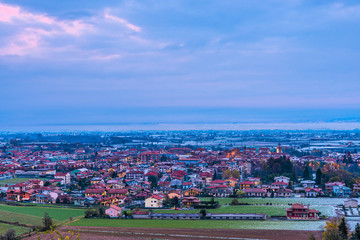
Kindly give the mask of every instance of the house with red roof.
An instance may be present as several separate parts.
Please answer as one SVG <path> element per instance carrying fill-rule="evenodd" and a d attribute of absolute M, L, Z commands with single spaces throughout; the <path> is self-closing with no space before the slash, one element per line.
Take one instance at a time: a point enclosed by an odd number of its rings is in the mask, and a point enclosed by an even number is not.
<path fill-rule="evenodd" d="M 293 192 L 291 189 L 283 188 L 279 188 L 278 190 L 277 188 L 276 195 L 278 197 L 291 197 Z"/>
<path fill-rule="evenodd" d="M 336 186 L 345 186 L 345 183 L 341 182 L 330 182 L 325 184 L 325 189 L 328 191 L 332 192 L 335 185 Z"/>
<path fill-rule="evenodd" d="M 247 188 L 249 189 L 244 189 L 241 191 L 245 192 L 245 196 L 248 197 L 264 197 L 266 195 L 267 191 L 260 188 Z"/>
<path fill-rule="evenodd" d="M 105 214 L 109 216 L 111 218 L 117 218 L 121 217 L 122 212 L 122 208 L 119 207 L 115 205 L 111 205 L 110 208 L 109 208 L 105 210 Z"/>
<path fill-rule="evenodd" d="M 64 185 L 69 184 L 70 182 L 70 173 L 67 173 L 59 172 L 55 174 L 54 178 L 56 179 L 60 179 L 61 181 L 60 183 Z"/>
<path fill-rule="evenodd" d="M 244 182 L 240 182 L 239 185 L 240 189 L 242 190 L 246 189 L 253 188 L 253 187 L 255 184 L 254 182 L 250 181 L 242 181 Z"/>
<path fill-rule="evenodd" d="M 126 178 L 129 179 L 143 179 L 144 177 L 144 172 L 140 171 L 138 171 L 132 170 L 134 171 L 130 171 L 126 173 Z"/>
<path fill-rule="evenodd" d="M 291 208 L 287 208 L 286 211 L 287 215 L 287 219 L 296 220 L 318 220 L 319 218 L 319 211 L 312 209 L 309 208 L 309 205 L 304 205 L 297 203 L 293 204 L 292 204 Z"/>
<path fill-rule="evenodd" d="M 289 184 L 290 183 L 282 182 L 275 182 L 271 184 L 271 188 L 274 189 L 286 188 Z"/>
<path fill-rule="evenodd" d="M 164 195 L 153 195 L 150 197 L 145 199 L 145 208 L 162 208 L 163 206 L 163 201 L 165 197 Z"/>
<path fill-rule="evenodd" d="M 306 197 L 317 197 L 319 195 L 323 194 L 322 189 L 320 188 L 305 188 L 305 193 Z"/>
<path fill-rule="evenodd" d="M 97 195 L 101 196 L 102 195 L 106 195 L 106 191 L 105 188 L 96 188 L 98 189 L 93 188 L 91 189 L 86 189 L 85 192 L 85 196 L 87 197 Z"/>

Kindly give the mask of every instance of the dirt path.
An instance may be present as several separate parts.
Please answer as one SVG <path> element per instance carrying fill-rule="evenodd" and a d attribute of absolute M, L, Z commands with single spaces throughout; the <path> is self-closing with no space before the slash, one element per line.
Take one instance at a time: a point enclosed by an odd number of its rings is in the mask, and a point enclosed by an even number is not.
<path fill-rule="evenodd" d="M 321 232 L 315 231 L 299 231 L 277 230 L 243 230 L 221 229 L 178 229 L 158 228 L 160 229 L 152 228 L 126 228 L 116 227 L 118 228 L 110 227 L 85 227 L 65 226 L 58 229 L 62 232 L 73 231 L 77 234 L 80 234 L 80 240 L 86 240 L 105 239 L 109 240 L 120 239 L 124 240 L 143 239 L 173 239 L 177 240 L 190 239 L 194 239 L 235 240 L 245 240 L 249 239 L 256 240 L 254 239 L 263 240 L 288 240 L 292 239 L 301 240 L 308 240 L 309 234 L 314 234 L 317 239 L 321 239 Z M 30 240 L 37 239 L 37 235 L 26 239 Z M 47 239 L 42 236 L 41 239 Z"/>

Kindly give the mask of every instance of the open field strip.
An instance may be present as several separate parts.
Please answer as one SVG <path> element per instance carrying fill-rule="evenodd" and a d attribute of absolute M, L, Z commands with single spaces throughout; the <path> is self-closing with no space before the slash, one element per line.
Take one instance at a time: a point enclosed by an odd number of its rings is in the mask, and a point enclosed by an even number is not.
<path fill-rule="evenodd" d="M 245 210 L 247 206 L 250 209 L 254 208 L 254 209 L 258 208 L 259 209 L 266 206 L 264 214 L 271 215 L 285 216 L 285 209 L 289 207 L 294 203 L 309 204 L 311 209 L 312 208 L 320 211 L 322 215 L 331 216 L 336 216 L 334 209 L 337 205 L 343 204 L 345 199 L 339 198 L 238 198 L 238 203 L 247 203 L 253 205 L 239 205 Z M 220 205 L 223 205 L 218 209 L 221 209 L 230 204 L 233 199 L 229 198 L 215 198 L 215 201 L 219 201 Z M 201 199 L 209 202 L 210 198 L 201 198 Z M 282 213 L 280 213 L 281 209 L 284 209 Z M 239 213 L 243 213 L 241 209 Z M 240 207 L 238 206 L 230 206 L 233 207 Z"/>
<path fill-rule="evenodd" d="M 267 215 L 268 216 L 285 216 L 286 214 L 285 210 L 286 206 L 258 206 L 246 205 L 238 206 L 224 205 L 216 209 L 207 209 L 207 212 L 212 213 L 263 213 Z M 174 210 L 168 209 L 164 210 L 160 209 L 158 209 L 153 211 L 153 212 L 164 213 L 199 213 L 200 209 L 188 210 Z"/>
<path fill-rule="evenodd" d="M 24 182 L 28 181 L 30 179 L 38 179 L 44 181 L 44 182 L 48 180 L 47 178 L 11 178 L 13 179 L 8 179 L 0 180 L 0 186 L 2 186 L 7 185 L 5 184 L 11 185 Z"/>
<path fill-rule="evenodd" d="M 108 234 L 130 234 L 134 235 L 138 237 L 141 237 L 145 235 L 148 235 L 156 237 L 179 237 L 188 239 L 190 238 L 211 239 L 215 239 L 234 240 L 266 240 L 268 239 L 260 238 L 262 239 L 256 238 L 258 239 L 250 238 L 252 239 L 247 238 L 237 237 L 231 237 L 211 236 L 196 235 L 182 234 L 172 234 L 156 233 L 152 233 L 132 232 L 119 231 L 101 230 L 93 230 L 85 229 L 83 230 L 77 230 L 75 231 L 80 232 L 82 231 L 88 233 L 92 233 L 92 232 L 97 234 L 101 233 Z"/>
<path fill-rule="evenodd" d="M 321 230 L 325 224 L 325 221 L 258 221 L 236 220 L 162 220 L 119 219 L 88 219 L 82 218 L 82 219 L 72 222 L 67 225 L 72 226 L 102 227 L 126 227 L 149 228 L 193 228 L 216 229 L 259 229 L 282 230 Z"/>

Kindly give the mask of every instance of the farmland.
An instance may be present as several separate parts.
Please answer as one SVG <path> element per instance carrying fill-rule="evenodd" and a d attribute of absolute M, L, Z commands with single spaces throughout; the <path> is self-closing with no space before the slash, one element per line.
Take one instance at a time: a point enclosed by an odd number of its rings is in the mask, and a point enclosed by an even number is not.
<path fill-rule="evenodd" d="M 216 209 L 208 209 L 207 211 L 210 213 L 265 213 L 268 217 L 273 216 L 285 216 L 286 212 L 285 209 L 289 207 L 289 205 L 293 203 L 297 203 L 310 204 L 310 207 L 320 211 L 322 215 L 331 216 L 335 216 L 334 210 L 334 206 L 338 205 L 343 203 L 343 199 L 334 198 L 334 199 L 327 198 L 321 199 L 302 198 L 297 199 L 291 198 L 265 198 L 267 199 L 259 198 L 239 198 L 238 201 L 240 203 L 247 203 L 253 205 L 229 205 L 233 199 L 229 198 L 215 198 L 215 201 L 219 201 L 221 206 Z M 175 210 L 167 209 L 165 210 L 159 209 L 153 211 L 155 212 L 162 213 L 198 213 L 200 210 Z M 210 198 L 201 198 L 205 201 L 210 201 Z"/>
<path fill-rule="evenodd" d="M 149 228 L 196 228 L 219 229 L 261 229 L 284 230 L 321 230 L 326 222 L 324 221 L 254 221 L 224 220 L 172 220 L 168 221 L 162 220 L 143 220 L 135 219 L 131 220 L 117 219 L 85 219 L 83 218 L 68 225 L 71 226 L 103 227 L 126 227 Z"/>
<path fill-rule="evenodd" d="M 53 220 L 55 224 L 60 224 L 66 222 L 71 217 L 75 218 L 84 215 L 85 210 L 81 209 L 63 208 L 42 207 L 24 206 L 16 206 L 0 205 L 0 218 L 9 222 L 18 222 L 22 224 L 35 225 L 41 225 L 43 216 L 46 211 Z"/>
<path fill-rule="evenodd" d="M 0 180 L 0 186 L 11 185 L 24 182 L 28 181 L 30 179 L 37 179 L 39 178 L 13 178 L 11 179 Z M 38 179 L 45 181 L 49 179 L 44 178 L 40 178 Z"/>
<path fill-rule="evenodd" d="M 212 213 L 263 213 L 267 215 L 268 216 L 285 216 L 286 214 L 285 210 L 286 206 L 260 206 L 244 205 L 240 206 L 222 205 L 222 206 L 216 209 L 208 209 L 207 212 Z M 159 209 L 161 210 L 155 210 L 152 212 L 165 213 L 199 213 L 200 210 L 196 209 L 197 210 L 163 210 Z"/>
<path fill-rule="evenodd" d="M 326 205 L 333 206 L 338 205 L 343 203 L 345 199 L 341 198 L 238 198 L 239 203 L 259 204 L 263 204 L 270 203 L 274 205 L 286 205 L 294 203 L 310 204 L 310 206 L 317 205 Z M 232 198 L 215 198 L 215 201 L 219 201 L 220 205 L 230 204 L 232 200 Z M 201 200 L 208 201 L 211 199 L 209 198 L 201 198 Z"/>

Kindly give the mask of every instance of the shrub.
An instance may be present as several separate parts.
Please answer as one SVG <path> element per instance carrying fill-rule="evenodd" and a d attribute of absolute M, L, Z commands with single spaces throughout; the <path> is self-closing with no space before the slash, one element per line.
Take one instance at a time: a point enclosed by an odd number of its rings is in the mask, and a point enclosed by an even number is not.
<path fill-rule="evenodd" d="M 0 238 L 2 240 L 15 240 L 17 239 L 15 230 L 11 229 L 9 230 L 4 234 L 6 235 L 0 236 Z"/>
<path fill-rule="evenodd" d="M 239 202 L 237 198 L 234 198 L 231 203 L 230 205 L 239 205 Z"/>

